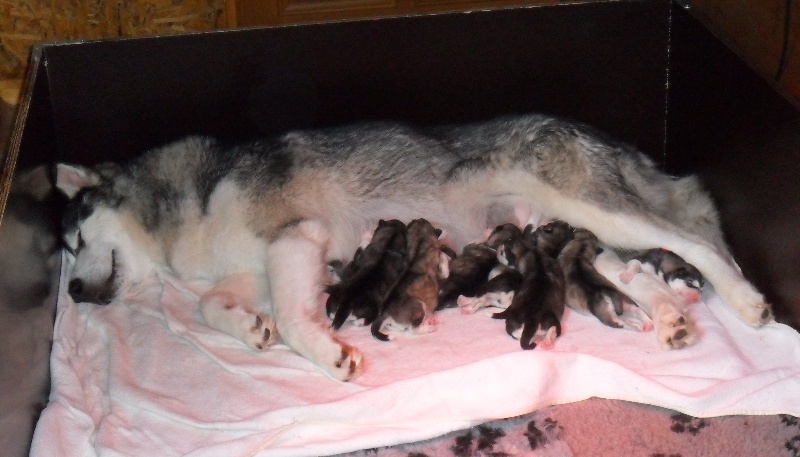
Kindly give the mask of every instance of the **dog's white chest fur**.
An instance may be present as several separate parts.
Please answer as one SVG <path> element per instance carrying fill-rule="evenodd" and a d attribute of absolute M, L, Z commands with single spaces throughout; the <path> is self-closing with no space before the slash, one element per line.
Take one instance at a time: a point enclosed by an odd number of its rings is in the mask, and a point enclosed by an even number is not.
<path fill-rule="evenodd" d="M 245 198 L 238 187 L 231 181 L 222 181 L 211 195 L 206 213 L 202 214 L 199 206 L 193 203 L 184 209 L 187 213 L 181 230 L 177 230 L 177 236 L 172 246 L 169 264 L 181 278 L 188 279 L 219 280 L 233 274 L 244 272 L 264 274 L 267 242 L 254 234 L 247 221 L 248 210 Z"/>

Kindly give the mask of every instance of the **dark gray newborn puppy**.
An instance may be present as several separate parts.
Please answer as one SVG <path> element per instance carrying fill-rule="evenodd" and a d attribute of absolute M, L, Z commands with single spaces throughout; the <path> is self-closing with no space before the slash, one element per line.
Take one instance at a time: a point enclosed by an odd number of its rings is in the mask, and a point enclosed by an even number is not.
<path fill-rule="evenodd" d="M 381 219 L 368 245 L 356 253 L 354 260 L 342 270 L 341 282 L 325 287 L 329 296 L 326 303 L 326 311 L 333 316 L 332 328 L 339 329 L 348 318 L 352 317 L 358 324 L 369 325 L 378 317 L 381 307 L 404 273 L 408 265 L 407 256 L 406 226 L 398 220 L 385 221 Z"/>
<path fill-rule="evenodd" d="M 532 349 L 539 345 L 546 349 L 552 347 L 556 337 L 561 335 L 561 320 L 563 316 L 565 299 L 565 286 L 564 275 L 555 257 L 572 237 L 572 227 L 561 221 L 555 221 L 533 230 L 531 226 L 523 233 L 532 246 L 511 266 L 521 273 L 522 281 L 512 300 L 511 304 L 506 310 L 494 315 L 494 318 L 506 320 L 506 331 L 513 337 L 518 338 L 523 349 Z"/>
<path fill-rule="evenodd" d="M 592 314 L 606 325 L 617 328 L 626 328 L 642 331 L 653 329 L 652 322 L 645 312 L 638 307 L 634 301 L 620 291 L 607 279 L 596 270 L 593 263 L 597 256 L 602 250 L 595 235 L 586 229 L 575 229 L 572 238 L 562 250 L 557 259 L 565 277 L 565 297 L 567 306 L 583 314 Z"/>

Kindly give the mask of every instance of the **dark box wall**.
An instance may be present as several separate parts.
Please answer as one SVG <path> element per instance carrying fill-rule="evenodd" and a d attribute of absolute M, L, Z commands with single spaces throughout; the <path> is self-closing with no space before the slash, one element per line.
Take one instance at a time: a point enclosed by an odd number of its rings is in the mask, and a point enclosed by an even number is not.
<path fill-rule="evenodd" d="M 217 32 L 186 36 L 51 45 L 41 48 L 42 72 L 49 94 L 34 90 L 32 103 L 43 109 L 31 110 L 27 124 L 53 123 L 51 130 L 57 144 L 54 151 L 37 151 L 39 140 L 23 135 L 20 156 L 24 162 L 56 157 L 86 163 L 131 156 L 145 149 L 190 133 L 207 133 L 235 140 L 297 128 L 325 126 L 363 119 L 393 119 L 419 123 L 442 123 L 472 121 L 510 112 L 542 111 L 571 117 L 593 124 L 658 156 L 663 154 L 670 10 L 668 1 L 630 1 L 374 20 L 294 27 Z"/>

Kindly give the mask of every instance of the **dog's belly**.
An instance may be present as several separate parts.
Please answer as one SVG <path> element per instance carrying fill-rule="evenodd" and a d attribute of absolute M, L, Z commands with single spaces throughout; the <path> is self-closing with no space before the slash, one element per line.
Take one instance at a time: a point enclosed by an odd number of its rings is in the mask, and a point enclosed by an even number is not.
<path fill-rule="evenodd" d="M 365 233 L 371 233 L 377 226 L 379 220 L 397 219 L 407 224 L 412 220 L 420 218 L 428 220 L 435 227 L 443 230 L 442 242 L 455 250 L 459 251 L 468 243 L 484 241 L 487 230 L 509 221 L 522 227 L 528 222 L 531 212 L 529 204 L 510 199 L 506 196 L 490 198 L 470 199 L 467 192 L 464 199 L 445 198 L 438 192 L 434 198 L 423 198 L 407 201 L 383 201 L 367 202 L 361 207 L 356 207 L 330 215 L 325 224 L 330 228 L 331 236 L 326 255 L 328 261 L 336 259 L 343 260 L 350 259 L 361 244 Z M 339 217 L 346 213 L 349 217 Z"/>

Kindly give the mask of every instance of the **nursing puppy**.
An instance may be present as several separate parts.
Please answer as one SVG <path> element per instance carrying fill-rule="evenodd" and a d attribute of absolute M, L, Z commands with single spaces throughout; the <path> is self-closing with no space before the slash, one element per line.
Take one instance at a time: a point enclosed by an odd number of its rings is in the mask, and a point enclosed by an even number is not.
<path fill-rule="evenodd" d="M 433 227 L 426 219 L 415 219 L 409 223 L 407 228 L 408 236 L 407 258 L 408 266 L 401 278 L 385 301 L 381 314 L 373 323 L 371 329 L 373 336 L 386 342 L 390 337 L 387 332 L 402 332 L 407 330 L 417 333 L 429 333 L 435 330 L 436 323 L 433 314 L 438 306 L 440 251 L 438 238 L 441 232 Z"/>
<path fill-rule="evenodd" d="M 539 345 L 544 348 L 551 348 L 555 340 L 561 333 L 561 325 L 565 304 L 565 276 L 555 257 L 572 238 L 572 228 L 562 221 L 555 221 L 535 229 L 530 226 L 526 227 L 525 236 L 530 242 L 529 247 L 517 260 L 508 264 L 522 274 L 521 283 L 515 292 L 510 305 L 507 309 L 492 316 L 497 319 L 506 319 L 506 332 L 513 337 L 518 338 L 523 349 L 532 349 Z"/>
<path fill-rule="evenodd" d="M 394 123 L 367 123 L 321 130 L 299 131 L 228 148 L 208 138 L 192 137 L 147 152 L 109 174 L 79 167 L 61 166 L 59 185 L 72 199 L 65 214 L 62 238 L 74 255 L 68 290 L 75 300 L 109 304 L 163 267 L 184 280 L 202 279 L 217 284 L 199 303 L 208 324 L 232 334 L 254 349 L 268 346 L 273 334 L 338 380 L 352 379 L 361 365 L 361 352 L 335 336 L 324 311 L 324 285 L 328 282 L 327 261 L 352 258 L 363 233 L 382 219 L 412 220 L 423 217 L 448 234 L 448 242 L 456 251 L 480 239 L 485 230 L 509 221 L 522 227 L 528 220 L 557 219 L 593 231 L 606 246 L 631 250 L 665 247 L 696 266 L 743 322 L 758 328 L 772 319 L 769 305 L 742 275 L 724 244 L 713 203 L 693 177 L 678 179 L 659 172 L 647 156 L 595 133 L 592 128 L 537 114 L 504 117 L 475 124 L 421 129 Z M 668 315 L 673 321 L 689 318 L 677 311 Z M 266 341 L 267 322 L 275 328 Z"/>
<path fill-rule="evenodd" d="M 351 315 L 358 325 L 369 325 L 377 318 L 385 301 L 403 275 L 408 266 L 407 253 L 406 227 L 402 222 L 395 220 L 386 221 L 380 220 L 369 243 L 365 248 L 357 250 L 354 260 L 344 268 L 341 282 L 326 287 L 326 291 L 329 295 L 326 304 L 326 309 L 329 315 L 333 315 L 331 326 L 338 330 Z"/>
<path fill-rule="evenodd" d="M 457 303 L 463 314 L 470 314 L 486 307 L 501 309 L 506 309 L 510 305 L 515 292 L 522 283 L 522 274 L 508 264 L 516 264 L 516 260 L 528 249 L 521 229 L 513 224 L 507 223 L 496 227 L 489 235 L 483 245 L 495 250 L 497 262 L 484 278 L 474 278 L 469 286 L 461 288 L 463 293 L 458 295 Z"/>
<path fill-rule="evenodd" d="M 633 300 L 619 290 L 608 280 L 597 271 L 593 265 L 598 253 L 603 250 L 599 248 L 597 238 L 586 229 L 575 229 L 572 238 L 560 252 L 557 259 L 565 278 L 565 297 L 567 306 L 583 314 L 592 314 L 607 326 L 643 331 L 652 329 L 652 321 L 636 304 Z"/>
<path fill-rule="evenodd" d="M 498 265 L 497 254 L 496 250 L 489 247 L 482 243 L 471 243 L 464 247 L 462 253 L 449 261 L 448 276 L 441 281 L 439 295 L 439 309 L 456 306 L 459 296 L 473 297 L 481 294 L 484 286 L 492 270 Z"/>
<path fill-rule="evenodd" d="M 695 267 L 673 252 L 657 248 L 637 254 L 627 262 L 628 269 L 619 278 L 625 283 L 629 283 L 633 276 L 643 270 L 657 274 L 672 288 L 687 299 L 690 303 L 699 302 L 704 281 L 702 274 Z"/>

